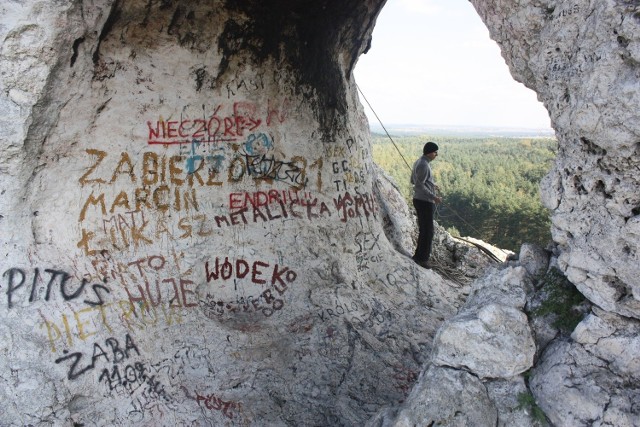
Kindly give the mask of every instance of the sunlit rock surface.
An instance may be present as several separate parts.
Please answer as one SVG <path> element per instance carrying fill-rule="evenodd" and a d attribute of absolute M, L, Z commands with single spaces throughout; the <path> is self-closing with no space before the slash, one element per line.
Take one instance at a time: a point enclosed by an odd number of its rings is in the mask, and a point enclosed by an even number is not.
<path fill-rule="evenodd" d="M 640 390 L 637 386 L 637 380 L 632 380 L 628 373 L 621 374 L 610 368 L 608 363 L 579 344 L 565 341 L 557 341 L 548 347 L 540 364 L 535 368 L 530 385 L 539 405 L 554 425 L 595 425 L 634 426 L 640 424 L 640 416 L 637 405 L 640 394 Z"/>
<path fill-rule="evenodd" d="M 0 425 L 360 425 L 382 407 L 405 399 L 430 351 L 432 338 L 441 322 L 456 312 L 467 292 L 462 285 L 416 266 L 405 254 L 411 251 L 411 217 L 400 218 L 393 207 L 401 198 L 372 164 L 367 121 L 357 97 L 352 71 L 358 56 L 366 49 L 381 2 L 135 1 L 3 2 L 0 6 L 0 119 L 1 145 L 0 233 L 2 240 L 0 331 Z"/>
<path fill-rule="evenodd" d="M 556 163 L 541 185 L 543 203 L 552 210 L 553 236 L 561 251 L 557 264 L 588 299 L 603 310 L 597 309 L 579 325 L 572 336 L 575 341 L 552 343 L 543 354 L 532 376 L 531 386 L 537 400 L 552 422 L 558 425 L 637 425 L 640 411 L 637 405 L 638 391 L 633 373 L 640 358 L 640 350 L 634 338 L 638 323 L 628 318 L 640 318 L 640 232 L 638 226 L 640 222 L 640 121 L 637 113 L 640 102 L 640 10 L 637 2 L 619 0 L 596 2 L 529 1 L 517 3 L 472 0 L 494 39 L 498 42 L 515 78 L 536 91 L 549 112 L 560 146 Z"/>
<path fill-rule="evenodd" d="M 164 1 L 120 0 L 54 2 L 33 0 L 0 4 L 0 232 L 2 247 L 0 325 L 0 425 L 362 425 L 377 413 L 374 423 L 469 422 L 528 425 L 532 421 L 513 398 L 527 392 L 521 372 L 530 364 L 530 344 L 520 311 L 524 296 L 503 291 L 504 275 L 544 270 L 534 259 L 474 284 L 475 317 L 500 341 L 521 330 L 527 353 L 505 372 L 490 372 L 489 350 L 474 345 L 454 367 L 431 365 L 433 338 L 443 321 L 455 315 L 469 292 L 468 281 L 479 274 L 479 252 L 455 246 L 445 234 L 436 235 L 440 271 L 424 271 L 410 261 L 412 220 L 393 185 L 372 164 L 368 129 L 351 73 L 359 56 L 368 48 L 375 19 L 384 1 L 267 2 L 255 0 Z M 571 340 L 550 342 L 528 382 L 537 402 L 553 423 L 638 424 L 636 320 L 640 315 L 639 92 L 640 37 L 637 2 L 618 0 L 583 2 L 471 0 L 499 45 L 514 77 L 536 91 L 549 112 L 560 143 L 557 163 L 542 184 L 542 200 L 552 211 L 554 240 L 561 246 L 556 264 L 598 308 L 576 329 Z M 464 267 L 461 276 L 450 273 L 452 266 Z"/>
<path fill-rule="evenodd" d="M 471 1 L 489 28 L 492 38 L 497 41 L 514 77 L 535 91 L 549 112 L 560 146 L 556 163 L 541 185 L 545 205 L 552 210 L 554 240 L 562 245 L 560 267 L 589 299 L 603 308 L 630 317 L 640 318 L 640 190 L 638 169 L 640 165 L 640 121 L 637 113 L 640 102 L 639 80 L 640 74 L 640 16 L 637 2 L 620 0 L 588 2 L 527 1 L 523 2 Z"/>
<path fill-rule="evenodd" d="M 535 346 L 527 317 L 521 310 L 524 306 L 524 285 L 527 281 L 523 276 L 524 271 L 522 267 L 493 272 L 475 282 L 470 296 L 467 302 L 457 315 L 445 322 L 434 339 L 433 364 L 467 370 L 480 378 L 509 378 L 528 370 L 533 364 Z M 522 299 L 515 296 L 516 290 L 520 291 Z"/>
<path fill-rule="evenodd" d="M 456 315 L 444 322 L 434 340 L 431 358 L 405 402 L 397 407 L 384 408 L 368 422 L 367 427 L 399 427 L 419 425 L 435 425 L 448 426 L 471 425 L 527 426 L 534 425 L 534 420 L 520 402 L 521 396 L 528 393 L 522 373 L 530 369 L 534 364 L 535 345 L 524 309 L 527 291 L 530 286 L 530 275 L 524 267 L 502 265 L 490 269 L 473 283 L 468 300 Z"/>
<path fill-rule="evenodd" d="M 534 424 L 534 412 L 542 410 L 553 425 L 638 425 L 640 414 L 636 374 L 640 351 L 637 341 L 637 320 L 640 316 L 640 265 L 638 251 L 640 244 L 640 197 L 638 172 L 640 166 L 640 121 L 637 114 L 640 103 L 640 10 L 637 2 L 619 0 L 596 2 L 521 1 L 517 2 L 471 0 L 497 42 L 514 77 L 536 92 L 548 110 L 559 141 L 558 158 L 552 170 L 541 184 L 543 203 L 552 210 L 553 236 L 558 246 L 558 256 L 549 264 L 561 268 L 582 293 L 595 305 L 592 313 L 567 338 L 537 337 L 546 347 L 528 379 L 530 388 L 517 392 L 529 406 L 520 404 L 520 412 L 511 411 L 509 417 L 517 415 L 519 421 L 498 415 L 500 425 L 509 425 L 507 419 L 518 425 Z M 433 363 L 448 363 L 469 374 L 488 367 L 498 370 L 504 366 L 503 352 L 480 351 L 487 344 L 469 345 L 468 330 L 486 331 L 472 316 L 459 314 L 444 324 L 436 339 Z M 423 394 L 422 403 L 451 387 L 445 384 L 422 389 L 422 378 L 401 410 L 388 409 L 379 413 L 373 425 L 406 425 L 406 417 L 422 417 L 423 405 L 414 403 L 414 393 Z M 529 275 L 543 274 L 548 263 L 542 251 L 523 248 L 520 261 Z M 481 290 L 475 282 L 470 299 L 494 294 L 499 281 L 494 278 Z M 430 418 L 440 425 L 459 425 L 465 410 L 458 417 Z M 520 329 L 505 317 L 503 340 Z M 505 403 L 503 394 L 491 401 Z M 453 400 L 451 406 L 455 408 L 464 406 Z M 507 297 L 515 302 L 520 298 L 512 294 Z"/>

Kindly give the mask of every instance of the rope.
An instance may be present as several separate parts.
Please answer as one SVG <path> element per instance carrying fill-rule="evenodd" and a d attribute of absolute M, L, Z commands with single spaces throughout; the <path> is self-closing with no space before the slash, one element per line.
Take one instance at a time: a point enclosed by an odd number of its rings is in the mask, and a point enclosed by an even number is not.
<path fill-rule="evenodd" d="M 379 117 L 358 85 L 356 84 L 357 89 L 373 113 L 400 156 L 403 160 L 408 169 L 412 172 L 412 168 L 407 161 Z M 493 260 L 499 263 L 503 262 L 499 258 L 488 249 L 477 243 L 458 237 L 452 236 L 453 238 L 467 242 L 469 244 L 474 245 Z M 469 223 L 453 209 L 449 205 L 442 202 L 441 204 L 446 207 L 462 221 L 469 228 L 478 235 L 481 235 L 480 231 L 478 230 Z M 442 216 L 438 211 L 438 205 L 436 205 L 436 213 L 438 216 Z M 497 248 L 502 252 L 508 255 L 505 251 L 500 248 Z"/>
<path fill-rule="evenodd" d="M 464 241 L 477 247 L 497 262 L 501 263 L 502 261 L 494 254 L 491 251 L 479 244 L 465 239 L 464 238 L 452 236 L 453 238 Z M 478 235 L 482 235 L 479 231 L 469 223 L 447 204 L 443 203 L 441 204 L 445 206 L 468 227 Z M 509 254 L 501 248 L 496 248 L 503 253 L 508 256 Z M 437 205 L 436 206 L 436 211 L 438 215 L 442 217 L 438 210 Z"/>
<path fill-rule="evenodd" d="M 431 262 L 433 262 L 433 269 L 438 273 L 443 276 L 451 282 L 455 283 L 460 286 L 454 286 L 458 288 L 469 284 L 472 280 L 472 278 L 466 276 L 461 270 L 447 266 L 444 262 L 441 262 L 437 259 L 436 254 L 432 254 Z"/>
<path fill-rule="evenodd" d="M 391 141 L 406 165 L 409 169 L 409 170 L 413 170 L 409 164 L 403 155 L 387 130 L 375 111 L 372 107 L 362 91 L 356 83 L 356 86 L 358 90 L 369 107 L 382 127 L 388 137 Z"/>

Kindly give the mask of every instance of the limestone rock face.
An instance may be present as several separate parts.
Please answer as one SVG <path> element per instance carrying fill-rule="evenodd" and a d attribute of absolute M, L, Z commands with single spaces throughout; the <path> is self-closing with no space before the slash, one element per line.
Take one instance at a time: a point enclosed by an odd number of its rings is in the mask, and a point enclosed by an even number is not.
<path fill-rule="evenodd" d="M 571 336 L 577 343 L 581 344 L 587 351 L 600 359 L 609 363 L 609 369 L 624 378 L 628 378 L 634 381 L 640 380 L 640 322 L 632 321 L 596 308 L 593 312 L 580 323 Z"/>
<path fill-rule="evenodd" d="M 532 366 L 535 347 L 526 317 L 522 312 L 513 308 L 499 305 L 486 305 L 473 315 L 457 316 L 446 323 L 439 332 L 434 342 L 435 350 L 433 363 L 443 366 L 463 367 L 483 378 L 498 378 L 509 377 L 525 371 Z"/>
<path fill-rule="evenodd" d="M 637 386 L 637 381 L 630 381 L 628 376 L 611 370 L 608 363 L 587 350 L 579 344 L 565 341 L 557 341 L 548 347 L 540 363 L 534 370 L 530 385 L 537 402 L 554 425 L 600 425 L 633 426 L 640 424 L 640 416 L 637 406 L 640 396 L 640 390 Z"/>
<path fill-rule="evenodd" d="M 478 425 L 521 426 L 546 425 L 544 416 L 554 425 L 609 425 L 634 426 L 640 423 L 638 378 L 640 355 L 639 322 L 595 307 L 574 330 L 570 338 L 563 334 L 543 340 L 545 348 L 534 363 L 536 348 L 526 316 L 520 311 L 533 291 L 531 274 L 518 262 L 513 262 L 491 270 L 473 283 L 468 300 L 455 316 L 445 321 L 434 339 L 432 357 L 408 398 L 401 406 L 380 411 L 368 426 L 383 426 L 428 425 L 431 421 L 441 425 L 465 425 L 466 419 L 477 417 L 486 420 L 485 415 L 478 414 L 474 405 L 480 400 L 486 408 L 497 410 L 497 422 Z M 440 368 L 452 371 L 445 379 L 433 380 L 433 372 Z M 482 385 L 482 393 L 478 387 L 470 387 L 473 393 L 459 392 L 469 382 Z M 532 368 L 527 385 L 522 373 Z M 459 390 L 455 397 L 449 397 L 450 390 Z"/>
<path fill-rule="evenodd" d="M 415 246 L 417 228 L 415 219 L 411 214 L 408 206 L 397 185 L 391 177 L 378 166 L 374 165 L 375 170 L 377 177 L 377 182 L 374 189 L 384 227 L 385 233 L 387 237 L 397 251 L 407 256 L 412 257 Z M 438 233 L 439 236 L 447 233 Z"/>
<path fill-rule="evenodd" d="M 442 426 L 479 425 L 487 426 L 496 425 L 497 417 L 497 411 L 489 397 L 487 389 L 477 377 L 467 372 L 443 367 L 432 366 L 421 377 L 405 405 L 405 409 L 400 410 L 394 420 L 380 416 L 367 425 L 374 427 L 385 427 L 389 426 L 402 427 L 437 425 Z M 438 392 L 434 393 L 435 388 Z"/>
<path fill-rule="evenodd" d="M 560 266 L 586 297 L 603 308 L 630 317 L 640 318 L 640 174 L 640 121 L 637 114 L 640 101 L 640 48 L 639 11 L 637 2 L 621 0 L 590 2 L 525 1 L 515 2 L 470 0 L 490 30 L 491 37 L 497 41 L 514 77 L 536 92 L 548 111 L 559 142 L 558 156 L 554 166 L 541 185 L 543 203 L 552 210 L 553 238 L 561 247 Z"/>
<path fill-rule="evenodd" d="M 500 47 L 513 76 L 536 92 L 548 111 L 559 142 L 558 155 L 554 166 L 541 184 L 542 201 L 552 212 L 552 234 L 560 250 L 557 265 L 588 299 L 598 307 L 575 330 L 570 341 L 553 341 L 540 358 L 531 378 L 530 385 L 538 403 L 555 425 L 638 425 L 636 374 L 640 351 L 636 343 L 637 326 L 634 320 L 640 318 L 640 190 L 640 121 L 637 114 L 640 101 L 640 11 L 638 2 L 622 0 L 591 2 L 522 1 L 512 2 L 471 0 Z"/>
<path fill-rule="evenodd" d="M 367 427 L 409 427 L 427 425 L 454 426 L 467 425 L 493 425 L 501 427 L 518 426 L 538 426 L 517 399 L 528 391 L 522 377 L 517 377 L 482 382 L 475 376 L 467 372 L 448 368 L 431 366 L 420 378 L 411 395 L 401 409 L 384 409 L 367 423 Z"/>
<path fill-rule="evenodd" d="M 0 4 L 0 173 L 0 232 L 2 246 L 0 328 L 0 425 L 360 425 L 380 408 L 405 399 L 430 351 L 432 338 L 442 321 L 457 311 L 466 292 L 459 285 L 420 268 L 398 250 L 407 222 L 385 222 L 380 200 L 400 200 L 373 165 L 366 119 L 358 100 L 351 70 L 366 47 L 382 1 L 304 2 L 103 0 L 60 2 L 30 0 Z"/>
<path fill-rule="evenodd" d="M 534 366 L 535 344 L 525 315 L 522 311 L 526 300 L 526 292 L 530 285 L 530 275 L 523 266 L 503 266 L 491 269 L 473 283 L 469 298 L 458 314 L 444 322 L 434 339 L 432 357 L 406 401 L 398 407 L 382 409 L 367 425 L 371 427 L 399 427 L 419 425 L 442 425 L 451 426 L 466 425 L 531 426 L 536 424 L 520 401 L 521 396 L 529 394 L 521 373 Z"/>
<path fill-rule="evenodd" d="M 544 249 L 536 245 L 525 243 L 521 247 L 518 259 L 519 263 L 526 269 L 528 273 L 534 276 L 537 276 L 545 273 L 549 267 L 550 261 L 550 254 Z"/>
<path fill-rule="evenodd" d="M 438 341 L 460 350 L 448 331 L 479 331 L 494 345 L 468 348 L 451 359 L 436 351 L 438 363 L 461 367 L 427 365 L 423 384 L 442 386 L 442 398 L 423 385 L 410 392 L 433 349 L 433 337 L 443 321 L 457 313 L 469 288 L 415 266 L 406 255 L 412 242 L 404 235 L 411 222 L 397 208 L 399 196 L 373 165 L 367 125 L 351 73 L 359 56 L 368 47 L 373 26 L 384 0 L 311 1 L 213 0 L 196 1 L 94 0 L 63 2 L 28 0 L 0 4 L 0 234 L 2 247 L 0 325 L 0 425 L 360 425 L 384 407 L 406 401 L 416 404 L 384 411 L 377 422 L 460 424 L 473 421 L 525 424 L 512 399 L 523 388 L 519 373 L 529 365 L 531 340 L 521 314 L 526 286 L 525 268 L 508 268 L 479 283 L 458 318 L 446 324 Z M 639 94 L 640 37 L 637 2 L 622 0 L 584 2 L 472 0 L 517 79 L 536 91 L 549 112 L 559 140 L 558 161 L 542 184 L 542 200 L 552 211 L 554 239 L 560 246 L 558 265 L 592 302 L 610 313 L 596 311 L 576 329 L 572 341 L 551 343 L 529 383 L 540 405 L 558 426 L 601 420 L 604 425 L 638 425 L 638 390 L 627 380 L 637 373 L 637 325 L 627 318 L 640 318 Z M 507 370 L 490 370 L 486 352 L 522 345 Z"/>
<path fill-rule="evenodd" d="M 435 365 L 453 367 L 467 370 L 481 378 L 508 378 L 524 372 L 532 366 L 535 353 L 535 346 L 527 317 L 521 310 L 524 306 L 525 292 L 524 288 L 526 271 L 522 266 L 492 272 L 475 282 L 467 302 L 457 315 L 445 322 L 434 339 L 434 351 L 432 361 Z"/>

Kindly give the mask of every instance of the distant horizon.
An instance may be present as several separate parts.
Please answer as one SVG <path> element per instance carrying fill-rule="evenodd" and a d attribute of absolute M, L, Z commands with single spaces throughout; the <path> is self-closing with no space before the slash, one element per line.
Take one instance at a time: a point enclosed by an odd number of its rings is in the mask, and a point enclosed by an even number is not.
<path fill-rule="evenodd" d="M 480 136 L 485 137 L 489 136 L 506 137 L 546 137 L 555 138 L 555 131 L 551 128 L 538 127 L 516 126 L 478 125 L 448 125 L 405 123 L 395 123 L 385 124 L 383 129 L 379 122 L 373 123 L 369 122 L 370 132 L 385 134 L 385 129 L 390 133 L 395 133 L 407 135 L 423 134 L 428 134 L 436 136 Z"/>
<path fill-rule="evenodd" d="M 488 125 L 464 124 L 449 124 L 427 123 L 401 122 L 392 123 L 384 124 L 384 127 L 388 128 L 392 127 L 396 128 L 401 127 L 430 128 L 469 128 L 492 129 L 515 129 L 513 130 L 528 129 L 541 130 L 553 132 L 553 129 L 549 127 L 537 126 L 500 125 L 486 124 Z M 369 122 L 370 127 L 382 127 L 379 122 Z"/>

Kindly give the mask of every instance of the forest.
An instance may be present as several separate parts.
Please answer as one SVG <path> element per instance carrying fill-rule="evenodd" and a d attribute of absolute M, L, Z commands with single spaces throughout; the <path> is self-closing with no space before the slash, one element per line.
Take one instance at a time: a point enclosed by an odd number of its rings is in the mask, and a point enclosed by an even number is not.
<path fill-rule="evenodd" d="M 544 247 L 551 241 L 549 211 L 541 205 L 538 184 L 550 168 L 557 152 L 557 141 L 552 138 L 529 138 L 420 136 L 390 136 L 379 134 L 372 134 L 374 161 L 394 179 L 411 208 L 412 188 L 410 182 L 411 166 L 422 153 L 424 142 L 433 141 L 439 145 L 438 157 L 430 164 L 444 202 L 438 206 L 435 220 L 454 236 L 471 236 L 505 249 L 517 252 L 522 243 L 535 243 Z"/>

